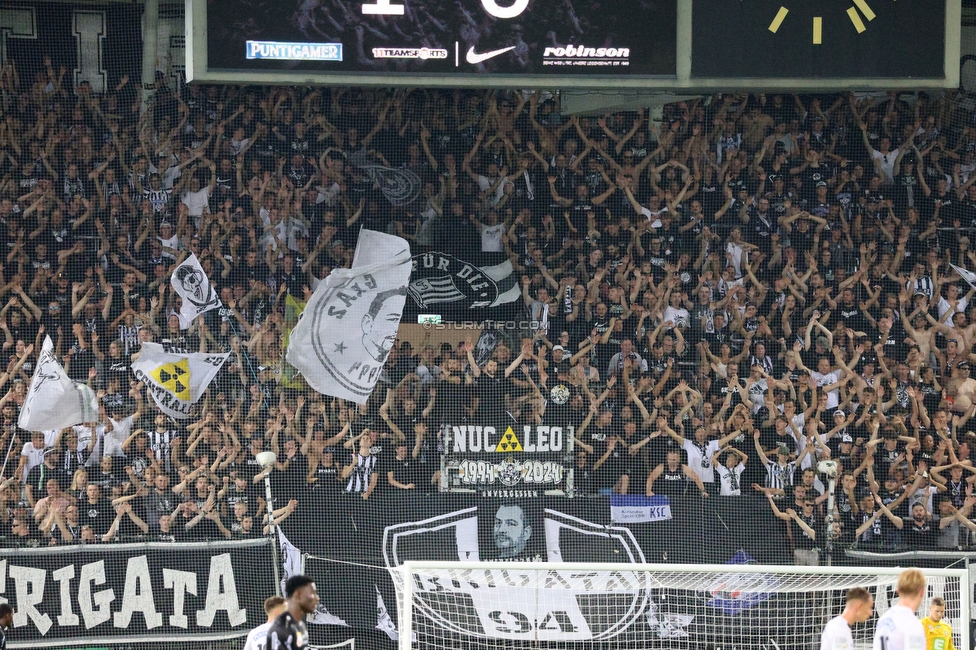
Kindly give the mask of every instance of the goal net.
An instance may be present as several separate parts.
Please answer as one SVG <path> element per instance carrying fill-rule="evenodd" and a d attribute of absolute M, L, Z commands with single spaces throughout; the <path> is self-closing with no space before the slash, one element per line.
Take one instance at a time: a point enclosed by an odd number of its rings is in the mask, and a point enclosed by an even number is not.
<path fill-rule="evenodd" d="M 871 647 L 875 620 L 896 602 L 895 586 L 900 568 L 813 567 L 740 565 L 659 565 L 463 562 L 451 563 L 409 562 L 392 571 L 398 592 L 400 648 L 505 648 L 603 648 L 626 649 L 674 648 L 755 649 L 777 650 L 818 648 L 823 624 L 843 610 L 847 589 L 858 586 L 867 588 L 875 597 L 875 617 L 853 630 L 857 647 Z M 918 612 L 924 616 L 932 598 L 941 597 L 946 601 L 946 620 L 952 625 L 956 648 L 969 648 L 969 578 L 965 570 L 924 570 L 928 579 L 927 595 Z"/>

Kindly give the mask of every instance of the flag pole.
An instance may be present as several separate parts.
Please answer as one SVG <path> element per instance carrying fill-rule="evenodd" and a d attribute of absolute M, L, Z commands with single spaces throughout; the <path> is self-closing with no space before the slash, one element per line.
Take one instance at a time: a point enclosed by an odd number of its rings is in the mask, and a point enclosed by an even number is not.
<path fill-rule="evenodd" d="M 256 384 L 260 387 L 260 383 L 251 363 L 251 360 L 243 341 L 238 333 L 234 324 L 235 315 L 231 313 L 228 321 L 234 334 L 240 342 L 240 348 L 248 365 L 249 369 Z"/>
<path fill-rule="evenodd" d="M 15 431 L 10 431 L 11 434 L 4 460 L 2 467 L 0 467 L 0 477 L 4 477 L 5 473 L 6 467 L 8 463 L 14 440 L 16 437 Z"/>

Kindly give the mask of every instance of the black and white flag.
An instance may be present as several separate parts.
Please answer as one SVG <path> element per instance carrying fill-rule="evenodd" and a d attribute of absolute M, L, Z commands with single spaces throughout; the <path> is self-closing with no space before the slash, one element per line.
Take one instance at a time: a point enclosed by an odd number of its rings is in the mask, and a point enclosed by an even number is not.
<path fill-rule="evenodd" d="M 421 309 L 433 309 L 447 307 L 453 309 L 481 309 L 495 307 L 517 300 L 521 295 L 518 279 L 509 260 L 490 266 L 478 266 L 449 254 L 440 252 L 428 252 L 413 256 L 413 267 L 408 290 L 411 297 Z"/>
<path fill-rule="evenodd" d="M 419 176 L 411 170 L 403 168 L 395 168 L 374 164 L 361 165 L 361 167 L 388 201 L 395 207 L 406 207 L 420 198 L 423 184 Z"/>
<path fill-rule="evenodd" d="M 195 254 L 191 253 L 185 261 L 179 265 L 171 277 L 171 283 L 174 289 L 182 299 L 182 305 L 178 315 L 181 329 L 188 329 L 195 317 L 208 311 L 223 306 Z"/>
<path fill-rule="evenodd" d="M 46 335 L 32 380 L 19 415 L 18 424 L 22 429 L 33 431 L 60 429 L 85 422 L 91 422 L 98 419 L 98 401 L 94 392 L 87 384 L 72 382 L 55 356 L 52 340 Z"/>
<path fill-rule="evenodd" d="M 411 269 L 409 244 L 402 238 L 370 230 L 361 230 L 352 268 L 335 270 L 318 286 L 308 302 L 300 320 L 291 332 L 286 358 L 288 362 L 295 366 L 312 388 L 321 393 L 360 403 L 366 402 L 378 379 L 388 355 L 395 342 L 404 306 Z"/>

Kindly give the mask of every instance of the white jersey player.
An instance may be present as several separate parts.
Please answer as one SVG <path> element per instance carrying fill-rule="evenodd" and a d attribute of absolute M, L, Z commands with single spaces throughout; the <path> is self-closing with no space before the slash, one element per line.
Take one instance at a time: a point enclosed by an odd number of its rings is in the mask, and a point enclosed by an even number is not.
<path fill-rule="evenodd" d="M 865 622 L 873 613 L 873 596 L 864 588 L 857 587 L 851 589 L 847 592 L 845 609 L 841 614 L 828 622 L 823 631 L 821 639 L 821 650 L 853 650 L 854 645 L 851 626 L 856 623 Z"/>
<path fill-rule="evenodd" d="M 897 587 L 899 597 L 897 605 L 888 610 L 880 619 L 877 625 L 874 638 L 873 650 L 925 650 L 926 637 L 923 626 L 916 616 L 916 611 L 925 596 L 926 580 L 923 574 L 917 569 L 908 569 L 899 576 Z"/>
<path fill-rule="evenodd" d="M 253 629 L 248 635 L 245 643 L 244 650 L 265 650 L 267 643 L 267 635 L 275 619 L 286 610 L 286 603 L 285 599 L 279 596 L 273 596 L 266 599 L 264 603 L 264 609 L 268 617 L 268 621 Z"/>

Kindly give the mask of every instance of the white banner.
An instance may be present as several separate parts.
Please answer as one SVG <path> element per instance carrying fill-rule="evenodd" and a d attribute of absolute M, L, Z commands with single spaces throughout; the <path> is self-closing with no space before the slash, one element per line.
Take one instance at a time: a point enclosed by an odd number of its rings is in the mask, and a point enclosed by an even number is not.
<path fill-rule="evenodd" d="M 158 343 L 143 343 L 138 360 L 132 362 L 132 368 L 138 380 L 144 383 L 158 406 L 164 413 L 172 417 L 182 419 L 189 417 L 191 407 L 202 395 L 230 354 L 189 353 L 168 349 Z"/>
<path fill-rule="evenodd" d="M 195 317 L 208 311 L 223 306 L 195 254 L 191 253 L 187 259 L 177 267 L 171 278 L 171 285 L 182 299 L 182 306 L 178 315 L 181 329 L 188 329 Z"/>
<path fill-rule="evenodd" d="M 652 497 L 641 495 L 611 495 L 610 501 L 611 521 L 618 523 L 638 523 L 668 520 L 672 518 L 668 496 L 657 495 Z"/>
<path fill-rule="evenodd" d="M 95 393 L 86 384 L 73 382 L 67 375 L 55 356 L 50 336 L 46 336 L 29 389 L 19 416 L 18 424 L 22 429 L 34 431 L 59 429 L 85 422 L 92 422 L 98 420 L 98 402 Z"/>
<path fill-rule="evenodd" d="M 953 264 L 949 264 L 971 288 L 976 289 L 976 273 L 975 273 L 964 268 Z"/>
<path fill-rule="evenodd" d="M 411 260 L 408 243 L 403 238 L 363 229 L 360 234 L 352 268 L 335 270 L 316 288 L 296 326 L 292 330 L 286 357 L 302 374 L 308 384 L 318 392 L 364 404 L 379 378 L 388 355 L 394 344 L 403 310 L 411 269 Z"/>

